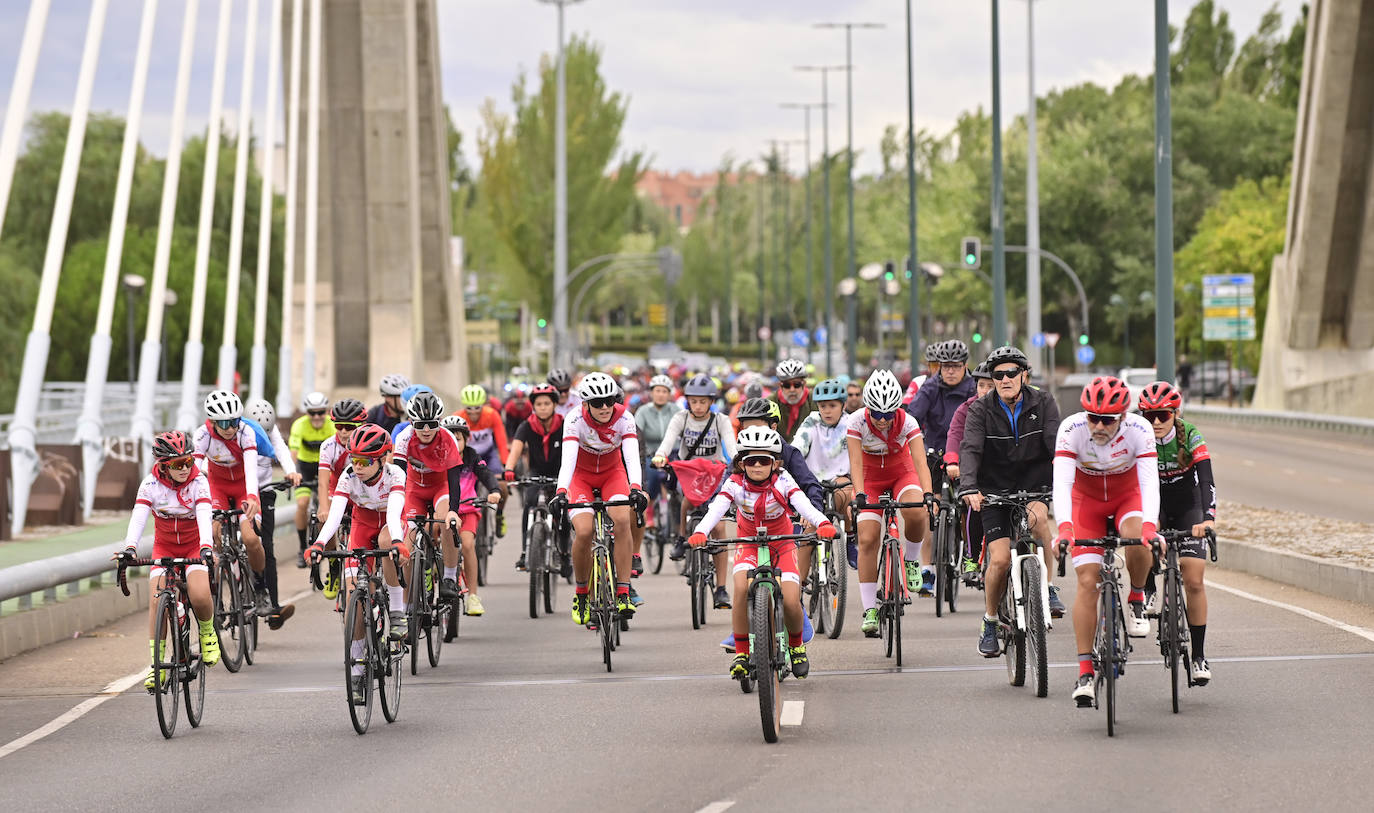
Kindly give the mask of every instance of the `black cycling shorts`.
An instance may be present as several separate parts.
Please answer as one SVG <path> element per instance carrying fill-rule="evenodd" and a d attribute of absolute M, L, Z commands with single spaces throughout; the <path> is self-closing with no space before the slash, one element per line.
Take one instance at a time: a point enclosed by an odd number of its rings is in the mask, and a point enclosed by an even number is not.
<path fill-rule="evenodd" d="M 1172 530 L 1189 530 L 1204 520 L 1203 512 L 1201 506 L 1192 506 L 1180 512 L 1170 512 L 1161 505 L 1160 522 L 1160 528 Z M 1179 557 L 1184 558 L 1206 559 L 1208 553 L 1208 546 L 1205 538 L 1194 538 L 1190 537 L 1173 543 L 1178 545 Z"/>

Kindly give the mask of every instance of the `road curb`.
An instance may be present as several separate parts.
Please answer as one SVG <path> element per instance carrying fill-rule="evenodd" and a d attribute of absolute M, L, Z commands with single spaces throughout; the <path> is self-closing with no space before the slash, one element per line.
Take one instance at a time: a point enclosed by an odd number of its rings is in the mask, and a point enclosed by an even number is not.
<path fill-rule="evenodd" d="M 1374 605 L 1374 570 L 1264 546 L 1219 539 L 1217 568 L 1244 572 L 1334 598 L 1370 605 Z"/>

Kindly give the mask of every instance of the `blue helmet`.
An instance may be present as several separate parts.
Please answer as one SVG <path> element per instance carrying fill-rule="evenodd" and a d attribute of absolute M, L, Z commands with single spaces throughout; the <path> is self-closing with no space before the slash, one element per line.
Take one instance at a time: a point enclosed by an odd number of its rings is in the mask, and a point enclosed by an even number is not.
<path fill-rule="evenodd" d="M 814 388 L 812 394 L 813 399 L 817 402 L 832 400 L 844 400 L 846 397 L 846 385 L 842 383 L 837 379 L 831 378 L 819 382 Z"/>

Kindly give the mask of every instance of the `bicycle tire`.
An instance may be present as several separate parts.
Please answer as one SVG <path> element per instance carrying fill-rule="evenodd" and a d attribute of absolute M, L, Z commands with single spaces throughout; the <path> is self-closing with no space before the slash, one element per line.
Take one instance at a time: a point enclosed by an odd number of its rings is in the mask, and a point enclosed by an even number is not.
<path fill-rule="evenodd" d="M 371 602 L 364 587 L 350 591 L 345 614 L 344 631 L 344 654 L 345 694 L 352 724 L 358 735 L 365 735 L 369 727 L 373 707 L 374 657 L 372 651 L 374 631 L 371 616 Z M 364 701 L 363 705 L 355 705 L 352 696 L 352 686 L 353 668 L 356 664 L 362 666 L 362 681 Z M 362 639 L 363 651 L 360 657 L 355 659 L 352 654 L 353 632 L 361 622 L 364 627 Z"/>
<path fill-rule="evenodd" d="M 541 594 L 545 584 L 544 578 L 545 560 L 545 529 L 541 522 L 535 521 L 530 527 L 525 561 L 529 579 L 528 608 L 530 618 L 537 619 L 544 602 Z"/>
<path fill-rule="evenodd" d="M 217 568 L 214 601 L 214 625 L 221 647 L 221 662 L 229 673 L 237 673 L 243 665 L 244 653 L 244 632 L 238 607 L 238 592 L 230 563 L 226 561 Z"/>
<path fill-rule="evenodd" d="M 1165 655 L 1171 674 L 1171 700 L 1173 713 L 1179 713 L 1179 679 L 1180 665 L 1184 668 L 1186 685 L 1191 686 L 1191 666 L 1184 640 L 1186 625 L 1186 604 L 1182 593 L 1181 574 L 1177 569 L 1166 569 L 1165 580 L 1165 600 L 1164 629 L 1161 633 L 1169 650 Z"/>
<path fill-rule="evenodd" d="M 374 631 L 374 643 L 380 656 L 377 675 L 378 689 L 384 719 L 388 723 L 394 723 L 399 714 L 401 689 L 404 670 L 400 667 L 405 651 L 395 652 L 390 641 L 388 625 L 384 628 L 387 634 L 384 638 L 381 631 Z"/>
<path fill-rule="evenodd" d="M 550 529 L 547 524 L 543 524 L 544 532 L 546 538 L 544 563 L 542 569 L 543 584 L 542 591 L 545 614 L 553 614 L 555 610 L 557 587 L 561 565 L 561 555 L 559 554 L 556 541 L 549 537 Z"/>
<path fill-rule="evenodd" d="M 1026 598 L 1025 614 L 1026 622 L 1025 644 L 1027 665 L 1034 685 L 1036 697 L 1043 698 L 1048 696 L 1048 672 L 1047 631 L 1045 615 L 1045 606 L 1041 599 L 1042 592 L 1041 571 L 1038 565 L 1038 556 L 1036 560 L 1023 564 L 1023 594 Z"/>
<path fill-rule="evenodd" d="M 426 631 L 426 650 L 428 662 L 432 668 L 437 668 L 439 663 L 445 636 L 445 621 L 448 614 L 448 608 L 441 604 L 438 593 L 440 579 L 435 579 L 428 597 L 428 627 Z"/>
<path fill-rule="evenodd" d="M 661 549 L 656 546 L 657 528 L 646 528 L 641 547 L 641 554 L 643 562 L 643 573 L 652 573 L 657 574 L 661 568 L 661 563 L 660 559 Z"/>
<path fill-rule="evenodd" d="M 234 579 L 240 591 L 239 608 L 243 638 L 243 659 L 245 665 L 253 666 L 257 639 L 257 630 L 256 595 L 251 568 L 247 562 L 246 551 L 238 557 L 238 568 Z"/>
<path fill-rule="evenodd" d="M 776 631 L 774 627 L 773 589 L 766 585 L 757 585 L 752 598 L 750 622 L 753 649 L 751 655 L 754 665 L 763 735 L 766 742 L 776 744 L 780 730 L 781 702 L 778 671 L 775 665 Z"/>
<path fill-rule="evenodd" d="M 1115 735 L 1115 686 L 1117 674 L 1117 619 L 1119 602 L 1114 583 L 1103 589 L 1100 607 L 1103 617 L 1102 642 L 1103 646 L 1102 659 L 1104 667 L 1098 679 L 1102 682 L 1102 691 L 1107 720 L 1107 729 L 1109 737 Z"/>
<path fill-rule="evenodd" d="M 902 664 L 902 644 L 901 621 L 904 611 L 903 594 L 902 590 L 905 577 L 904 559 L 903 564 L 900 568 L 894 564 L 890 564 L 890 582 L 889 587 L 892 597 L 892 610 L 890 614 L 890 636 L 895 653 L 896 665 L 900 668 Z M 899 561 L 893 557 L 899 556 L 895 541 L 893 548 L 889 556 L 891 562 Z"/>
<path fill-rule="evenodd" d="M 205 669 L 203 660 L 198 654 L 194 659 L 190 658 L 189 636 L 191 632 L 189 618 L 187 624 L 183 629 L 182 651 L 186 654 L 187 661 L 184 666 L 185 672 L 181 682 L 185 701 L 187 718 L 192 728 L 197 728 L 202 721 L 205 692 Z"/>
<path fill-rule="evenodd" d="M 159 727 L 164 738 L 170 739 L 175 732 L 180 699 L 179 685 L 180 681 L 181 642 L 177 621 L 176 601 L 171 590 L 164 590 L 159 597 L 155 612 L 154 641 L 160 644 L 152 661 L 154 680 L 154 694 Z"/>
<path fill-rule="evenodd" d="M 954 509 L 947 509 L 941 514 L 946 540 L 946 562 L 945 566 L 947 583 L 946 598 L 949 613 L 956 613 L 961 586 L 962 574 L 962 550 Z"/>
<path fill-rule="evenodd" d="M 817 546 L 813 552 L 807 577 L 806 586 L 809 597 L 806 603 L 806 611 L 811 617 L 815 633 L 826 634 L 833 620 L 832 608 L 829 603 L 827 584 L 822 582 L 820 575 L 826 566 L 823 561 L 825 550 L 823 544 Z"/>
<path fill-rule="evenodd" d="M 1020 687 L 1025 685 L 1026 662 L 1025 631 L 1018 628 L 1016 621 L 1016 608 L 1009 578 L 1002 597 L 999 623 L 1005 623 L 1007 631 L 1004 652 L 1009 684 L 1015 687 Z"/>
<path fill-rule="evenodd" d="M 425 605 L 428 595 L 421 589 L 424 584 L 423 577 L 428 565 L 425 552 L 427 541 L 418 533 L 415 538 L 415 544 L 410 561 L 411 573 L 407 583 L 412 586 L 407 592 L 406 602 L 409 621 L 407 636 L 410 652 L 410 671 L 413 676 L 418 674 L 419 639 L 426 614 Z"/>
<path fill-rule="evenodd" d="M 597 622 L 597 630 L 602 646 L 604 664 L 608 672 L 613 671 L 612 654 L 614 647 L 612 639 L 614 619 L 613 588 L 609 580 L 609 565 L 605 548 L 601 548 L 595 551 L 593 565 L 594 565 L 592 609 Z"/>
<path fill-rule="evenodd" d="M 689 549 L 686 567 L 690 598 L 691 625 L 694 630 L 699 629 L 704 622 L 704 577 L 700 572 L 700 560 L 696 549 Z"/>
<path fill-rule="evenodd" d="M 893 643 L 890 633 L 889 621 L 891 613 L 891 604 L 888 598 L 890 581 L 888 571 L 890 567 L 890 555 L 886 542 L 882 541 L 879 546 L 877 563 L 878 581 L 877 610 L 878 608 L 880 638 L 883 642 L 885 657 L 891 657 L 893 653 L 892 649 Z"/>
<path fill-rule="evenodd" d="M 830 639 L 840 638 L 845 619 L 846 611 L 848 568 L 846 551 L 847 543 L 847 530 L 842 519 L 836 523 L 831 519 L 837 530 L 837 536 L 827 543 L 828 553 L 826 558 L 828 589 L 827 599 L 831 605 L 832 622 L 826 633 Z"/>
<path fill-rule="evenodd" d="M 947 553 L 945 549 L 946 542 L 944 532 L 944 523 L 938 519 L 933 536 L 934 549 L 932 559 L 935 570 L 935 613 L 937 618 L 942 617 L 944 607 L 949 589 L 946 571 L 946 565 Z"/>
<path fill-rule="evenodd" d="M 478 538 L 476 547 L 478 584 L 479 587 L 487 585 L 488 567 L 489 548 L 487 544 L 485 534 L 481 534 Z"/>

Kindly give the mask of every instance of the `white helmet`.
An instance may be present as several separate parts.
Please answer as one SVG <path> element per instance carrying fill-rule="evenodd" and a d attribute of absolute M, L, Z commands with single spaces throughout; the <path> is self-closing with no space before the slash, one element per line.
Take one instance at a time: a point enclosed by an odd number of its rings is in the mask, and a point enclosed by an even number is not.
<path fill-rule="evenodd" d="M 578 394 L 582 400 L 587 401 L 602 398 L 615 397 L 619 392 L 619 388 L 616 382 L 610 375 L 600 372 L 592 372 L 585 376 L 580 383 Z"/>
<path fill-rule="evenodd" d="M 900 409 L 903 391 L 896 377 L 889 369 L 878 369 L 870 376 L 864 386 L 862 395 L 864 404 L 870 411 L 888 413 Z"/>
<path fill-rule="evenodd" d="M 330 407 L 330 402 L 328 398 L 323 392 L 316 391 L 306 394 L 302 401 L 302 408 L 306 411 L 319 411 L 326 410 Z"/>
<path fill-rule="evenodd" d="M 755 452 L 772 454 L 776 457 L 782 455 L 782 439 L 777 431 L 767 426 L 751 426 L 741 430 L 736 439 L 739 457 Z"/>
<path fill-rule="evenodd" d="M 380 391 L 383 396 L 398 396 L 402 394 L 404 390 L 410 386 L 410 382 L 405 376 L 398 374 L 390 374 L 383 376 L 380 382 Z"/>
<path fill-rule="evenodd" d="M 803 363 L 795 359 L 785 359 L 778 364 L 775 371 L 777 378 L 781 381 L 802 378 L 806 377 L 806 370 Z"/>
<path fill-rule="evenodd" d="M 245 406 L 245 415 L 259 424 L 265 431 L 270 433 L 275 425 L 275 412 L 270 403 L 262 399 L 256 399 L 248 402 Z"/>
<path fill-rule="evenodd" d="M 674 387 L 673 381 L 668 375 L 660 374 L 652 377 L 649 384 L 650 388 L 662 387 L 666 388 L 671 392 Z"/>
<path fill-rule="evenodd" d="M 243 403 L 237 394 L 226 390 L 214 390 L 208 395 L 204 405 L 205 415 L 211 421 L 240 419 L 243 415 Z"/>
<path fill-rule="evenodd" d="M 461 415 L 452 414 L 441 418 L 441 428 L 454 432 L 470 433 L 470 428 L 465 418 Z"/>

